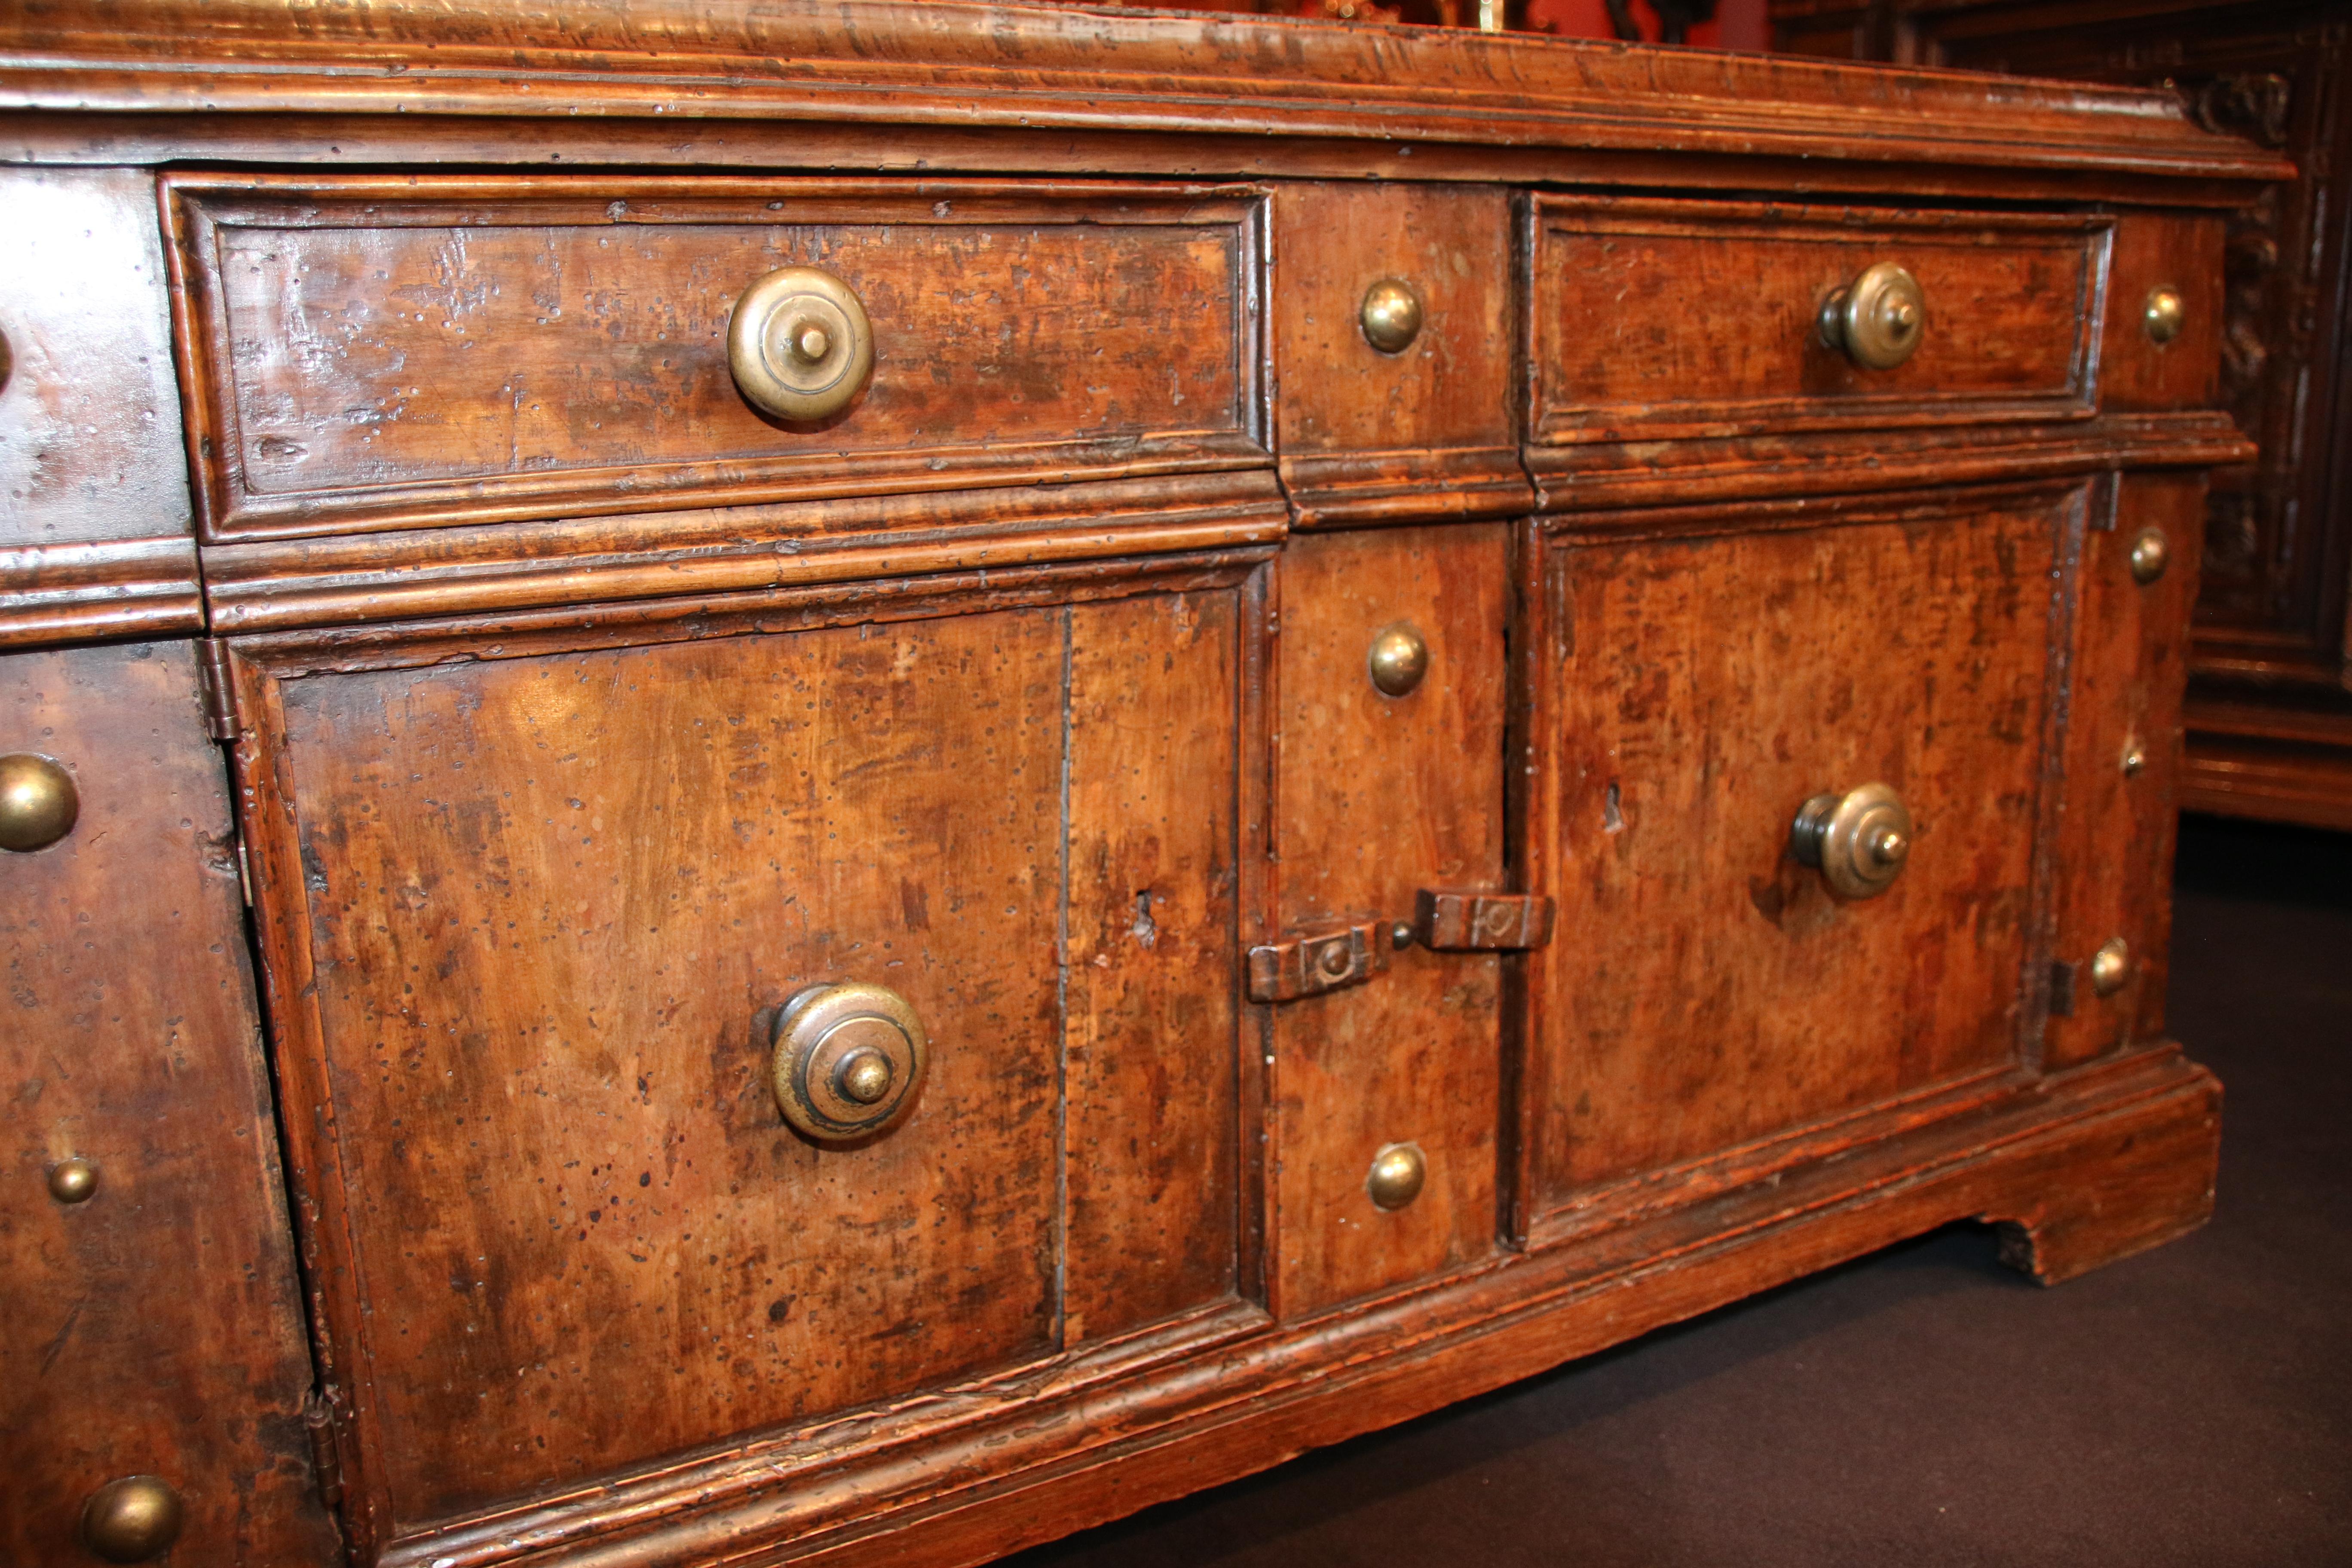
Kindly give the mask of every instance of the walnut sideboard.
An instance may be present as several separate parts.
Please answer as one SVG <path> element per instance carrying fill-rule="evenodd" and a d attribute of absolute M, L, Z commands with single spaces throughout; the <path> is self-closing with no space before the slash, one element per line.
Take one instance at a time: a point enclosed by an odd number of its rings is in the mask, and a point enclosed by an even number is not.
<path fill-rule="evenodd" d="M 654 0 L 562 7 L 19 0 L 0 21 L 0 872 L 8 989 L 0 1556 L 9 1563 L 513 1568 L 976 1563 L 1499 1384 L 1947 1222 L 1987 1220 L 2049 1281 L 2181 1234 L 2210 1212 L 2220 1088 L 2163 1034 L 2168 857 L 2205 470 L 2249 454 L 2215 400 L 2224 216 L 2282 165 L 2148 93 L 1419 30 L 1035 8 Z"/>

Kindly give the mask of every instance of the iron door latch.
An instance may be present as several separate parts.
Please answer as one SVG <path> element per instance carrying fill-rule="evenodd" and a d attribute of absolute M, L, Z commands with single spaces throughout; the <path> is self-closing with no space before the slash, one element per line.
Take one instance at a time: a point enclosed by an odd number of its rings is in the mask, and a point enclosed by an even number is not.
<path fill-rule="evenodd" d="M 1545 946 L 1553 932 L 1556 905 L 1549 896 L 1423 889 L 1416 893 L 1414 916 L 1409 921 L 1357 922 L 1248 951 L 1249 998 L 1257 1003 L 1287 1002 L 1362 984 L 1388 970 L 1393 952 L 1417 945 L 1442 952 L 1525 951 Z"/>

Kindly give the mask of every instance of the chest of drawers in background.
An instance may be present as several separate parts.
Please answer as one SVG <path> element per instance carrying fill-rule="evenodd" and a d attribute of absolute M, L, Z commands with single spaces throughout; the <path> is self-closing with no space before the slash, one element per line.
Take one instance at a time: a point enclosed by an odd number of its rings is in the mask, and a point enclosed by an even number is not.
<path fill-rule="evenodd" d="M 2246 450 L 2213 404 L 2221 212 L 2275 168 L 2146 97 L 1443 34 L 936 6 L 761 12 L 672 0 L 554 25 L 398 6 L 331 18 L 265 5 L 51 8 L 5 30 L 0 752 L 10 988 L 6 1458 L 0 1551 L 26 1561 L 495 1565 L 975 1562 L 1441 1405 L 1954 1218 L 1999 1221 L 2053 1281 L 2194 1226 L 2209 1208 L 2219 1088 L 2163 1036 L 2166 876 L 2203 470 Z"/>

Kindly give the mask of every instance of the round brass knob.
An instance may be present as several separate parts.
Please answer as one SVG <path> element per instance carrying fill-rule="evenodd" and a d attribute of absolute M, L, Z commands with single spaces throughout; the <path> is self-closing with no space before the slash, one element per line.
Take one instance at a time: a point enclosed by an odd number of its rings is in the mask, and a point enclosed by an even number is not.
<path fill-rule="evenodd" d="M 178 1536 L 184 1521 L 180 1497 L 171 1486 L 154 1476 L 132 1476 L 108 1482 L 89 1498 L 83 1511 L 81 1529 L 86 1546 L 100 1558 L 115 1564 L 146 1562 L 168 1551 Z"/>
<path fill-rule="evenodd" d="M 70 1205 L 86 1202 L 96 1194 L 99 1183 L 99 1172 L 94 1163 L 77 1155 L 60 1162 L 48 1172 L 48 1186 L 53 1198 L 59 1204 Z"/>
<path fill-rule="evenodd" d="M 2169 287 L 2158 287 L 2147 295 L 2144 310 L 2144 325 L 2149 338 L 2159 345 L 2168 343 L 2178 336 L 2185 322 L 2185 301 L 2178 290 Z"/>
<path fill-rule="evenodd" d="M 2126 942 L 2119 937 L 2109 941 L 2096 951 L 2090 963 L 2090 975 L 2095 994 L 2103 996 L 2112 994 L 2122 987 L 2129 976 L 2131 966 L 2129 951 Z"/>
<path fill-rule="evenodd" d="M 787 1121 L 803 1135 L 822 1143 L 850 1143 L 884 1131 L 911 1110 L 928 1060 L 928 1039 L 914 1008 L 898 994 L 878 985 L 849 983 L 813 986 L 795 994 L 778 1014 L 773 1032 L 772 1074 L 775 1097 Z"/>
<path fill-rule="evenodd" d="M 1426 1158 L 1418 1145 L 1412 1143 L 1391 1143 L 1381 1148 L 1376 1154 L 1366 1178 L 1366 1190 L 1375 1205 L 1385 1211 L 1394 1211 L 1412 1204 L 1423 1188 L 1426 1176 Z"/>
<path fill-rule="evenodd" d="M 1865 269 L 1853 283 L 1832 291 L 1821 306 L 1820 332 L 1825 343 L 1843 350 L 1854 363 L 1866 369 L 1891 369 L 1909 359 L 1923 339 L 1926 322 L 1924 294 L 1916 279 L 1905 268 L 1890 262 L 1880 262 Z"/>
<path fill-rule="evenodd" d="M 0 849 L 26 853 L 46 847 L 69 834 L 79 817 L 79 796 L 73 780 L 64 768 L 50 759 L 32 753 L 0 755 Z"/>
<path fill-rule="evenodd" d="M 871 325 L 856 292 L 844 280 L 815 268 L 787 268 L 764 275 L 745 289 L 733 309 L 728 329 L 729 365 L 740 392 L 751 405 L 778 418 L 800 423 L 825 419 L 847 406 L 866 383 L 874 363 Z"/>
<path fill-rule="evenodd" d="M 1811 798 L 1800 810 L 1791 829 L 1791 849 L 1800 862 L 1819 868 L 1832 889 L 1846 898 L 1871 898 L 1891 887 L 1907 861 L 1914 830 L 1910 813 L 1889 785 L 1873 782 L 1841 795 L 1826 794 Z"/>
<path fill-rule="evenodd" d="M 2168 540 L 2159 528 L 2150 527 L 2142 530 L 2132 541 L 2129 552 L 2129 568 L 2134 580 L 2142 584 L 2151 584 L 2162 576 L 2168 563 Z"/>
<path fill-rule="evenodd" d="M 1372 640 L 1367 659 L 1370 679 L 1378 690 L 1391 697 L 1402 697 L 1413 691 L 1423 681 L 1429 667 L 1430 656 L 1425 638 L 1410 624 L 1399 623 L 1381 630 Z"/>
<path fill-rule="evenodd" d="M 1367 342 L 1381 353 L 1399 354 L 1414 342 L 1423 327 L 1423 314 L 1422 301 L 1409 284 L 1397 279 L 1384 279 L 1372 284 L 1362 300 L 1360 314 L 1360 326 Z"/>
<path fill-rule="evenodd" d="M 2144 744 L 2137 736 L 2127 737 L 2120 760 L 2121 770 L 2126 777 L 2135 777 L 2144 771 L 2147 762 L 2147 754 Z"/>

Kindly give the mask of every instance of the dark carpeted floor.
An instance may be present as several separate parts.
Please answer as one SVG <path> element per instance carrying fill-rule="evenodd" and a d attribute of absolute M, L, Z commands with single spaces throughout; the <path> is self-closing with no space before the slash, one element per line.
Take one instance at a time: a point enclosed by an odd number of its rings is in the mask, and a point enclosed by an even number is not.
<path fill-rule="evenodd" d="M 2051 1290 L 2000 1268 L 1989 1231 L 1951 1228 L 1443 1413 L 1015 1558 L 1018 1568 L 1503 1568 L 1538 1564 L 1595 1568 L 1917 1568 L 1958 1564 L 2352 1565 L 2352 837 L 2192 818 L 2183 827 L 2171 1016 L 2174 1030 L 2228 1086 L 2217 1218 L 2201 1233 Z"/>

